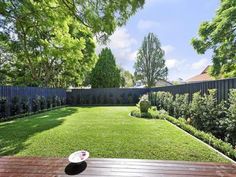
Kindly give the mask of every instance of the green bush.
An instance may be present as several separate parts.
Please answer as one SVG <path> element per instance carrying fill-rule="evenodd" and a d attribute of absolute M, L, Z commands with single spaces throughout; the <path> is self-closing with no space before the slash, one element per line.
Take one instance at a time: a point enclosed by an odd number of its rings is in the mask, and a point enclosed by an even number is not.
<path fill-rule="evenodd" d="M 186 119 L 192 125 L 196 128 L 203 131 L 212 133 L 219 138 L 232 142 L 232 138 L 229 138 L 233 135 L 228 133 L 226 129 L 231 126 L 231 130 L 233 130 L 231 123 L 229 126 L 230 119 L 226 118 L 230 115 L 226 115 L 228 111 L 225 102 L 218 103 L 216 97 L 216 89 L 211 89 L 213 90 L 209 90 L 209 94 L 204 94 L 203 96 L 198 92 L 193 94 L 192 102 L 189 102 L 189 94 L 176 94 L 174 98 L 169 92 L 158 92 L 149 94 L 151 102 L 155 104 L 158 110 L 164 110 L 168 112 L 168 114 L 177 118 L 182 117 Z"/>
<path fill-rule="evenodd" d="M 62 105 L 61 100 L 61 98 L 57 96 L 56 102 L 57 100 L 57 106 L 61 106 Z"/>
<path fill-rule="evenodd" d="M 173 104 L 174 98 L 172 94 L 168 92 L 165 92 L 161 91 L 159 92 L 155 92 L 157 93 L 153 96 L 156 98 L 156 105 L 159 110 L 162 109 L 163 109 L 169 112 L 169 114 L 173 114 L 174 110 L 174 106 Z"/>
<path fill-rule="evenodd" d="M 0 118 L 6 118 L 8 115 L 8 103 L 6 98 L 4 97 L 0 97 Z"/>
<path fill-rule="evenodd" d="M 234 160 L 236 160 L 236 151 L 231 144 L 225 142 L 217 138 L 211 134 L 198 130 L 192 126 L 188 124 L 183 120 L 185 119 L 180 120 L 166 114 L 159 114 L 159 117 L 163 119 L 165 119 L 169 121 L 187 132 L 201 140 L 210 145 L 216 149 L 223 153 Z"/>
<path fill-rule="evenodd" d="M 138 102 L 137 106 L 140 110 L 141 113 L 148 113 L 149 108 L 151 108 L 151 103 L 148 99 L 148 95 L 143 95 L 140 99 L 139 104 Z"/>
<path fill-rule="evenodd" d="M 133 98 L 132 93 L 128 93 L 128 97 L 127 100 L 128 98 L 128 103 L 131 104 L 133 103 Z"/>
<path fill-rule="evenodd" d="M 59 97 L 57 96 L 53 96 L 52 101 L 52 106 L 55 107 L 60 106 L 58 105 L 59 103 L 59 99 L 58 101 Z"/>
<path fill-rule="evenodd" d="M 229 141 L 234 145 L 236 146 L 236 89 L 232 89 L 230 90 L 229 99 L 229 107 L 227 113 L 227 119 L 225 120 L 227 136 L 228 140 Z"/>
<path fill-rule="evenodd" d="M 41 110 L 40 104 L 41 106 L 40 100 L 40 96 L 36 96 L 36 98 L 33 98 L 32 101 L 32 110 L 33 112 L 37 112 Z"/>
<path fill-rule="evenodd" d="M 142 112 L 139 111 L 141 110 L 134 110 L 132 111 L 131 112 L 131 116 L 141 118 L 154 119 L 158 119 L 159 117 L 156 111 Z"/>
<path fill-rule="evenodd" d="M 28 97 L 23 97 L 21 100 L 21 113 L 24 113 L 22 114 L 30 112 L 30 106 Z"/>
<path fill-rule="evenodd" d="M 181 117 L 188 118 L 190 116 L 189 105 L 189 94 L 177 94 L 176 93 L 175 98 L 173 101 L 173 113 L 174 117 L 178 118 Z"/>
<path fill-rule="evenodd" d="M 226 108 L 224 102 L 221 102 L 219 105 L 217 102 L 216 95 L 216 91 L 215 89 L 211 89 L 210 91 L 209 89 L 209 94 L 204 94 L 202 97 L 199 92 L 193 94 L 193 97 L 192 102 L 190 106 L 191 115 L 192 125 L 198 129 L 203 131 L 210 132 L 218 137 L 223 138 L 224 138 L 225 129 L 224 128 L 222 124 L 222 120 L 225 119 L 226 115 Z"/>
<path fill-rule="evenodd" d="M 45 97 L 43 96 L 41 96 L 40 99 L 40 106 L 41 110 L 47 109 L 47 101 Z"/>
<path fill-rule="evenodd" d="M 47 97 L 47 109 L 51 109 L 53 106 L 53 102 L 52 97 L 48 96 L 50 97 Z"/>
<path fill-rule="evenodd" d="M 20 114 L 21 110 L 20 98 L 18 96 L 14 96 L 11 101 L 11 110 L 10 108 L 11 115 L 14 115 L 12 116 Z"/>

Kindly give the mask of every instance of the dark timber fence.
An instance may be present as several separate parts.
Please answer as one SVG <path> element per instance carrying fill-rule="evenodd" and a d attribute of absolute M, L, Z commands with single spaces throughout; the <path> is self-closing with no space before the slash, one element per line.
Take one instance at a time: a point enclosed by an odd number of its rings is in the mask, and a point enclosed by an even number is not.
<path fill-rule="evenodd" d="M 56 96 L 64 98 L 66 98 L 66 93 L 65 89 L 57 88 L 49 88 L 31 87 L 11 86 L 0 86 L 0 97 L 4 97 L 8 99 L 8 100 L 12 100 L 12 98 L 16 96 L 23 97 L 27 97 L 30 99 L 34 98 L 37 96 L 43 96 L 47 98 L 47 97 L 52 96 Z"/>
<path fill-rule="evenodd" d="M 202 82 L 186 84 L 171 86 L 151 88 L 116 88 L 94 89 L 72 89 L 71 92 L 67 92 L 67 103 L 70 105 L 133 105 L 137 103 L 139 99 L 139 97 L 146 93 L 153 92 L 164 91 L 172 93 L 173 95 L 177 94 L 181 94 L 188 93 L 191 99 L 193 93 L 200 91 L 202 94 L 207 93 L 208 89 L 217 89 L 217 100 L 220 101 L 224 99 L 227 100 L 228 96 L 229 90 L 236 87 L 236 78 L 232 78 L 230 79 L 226 79 L 210 81 L 206 81 Z"/>
<path fill-rule="evenodd" d="M 13 105 L 12 100 L 17 97 L 20 101 L 24 99 L 25 98 L 28 100 L 29 104 L 29 112 L 33 111 L 32 110 L 32 104 L 33 100 L 37 97 L 44 97 L 47 102 L 47 99 L 52 98 L 52 99 L 56 97 L 61 100 L 66 100 L 66 93 L 65 89 L 57 88 L 49 88 L 31 87 L 11 86 L 0 86 L 0 100 L 5 99 L 6 101 L 7 109 L 5 105 L 4 107 L 2 101 L 0 105 L 0 113 L 7 110 L 7 113 L 3 113 L 6 115 L 0 115 L 0 120 L 2 116 L 3 117 L 6 117 L 11 116 L 11 109 Z"/>

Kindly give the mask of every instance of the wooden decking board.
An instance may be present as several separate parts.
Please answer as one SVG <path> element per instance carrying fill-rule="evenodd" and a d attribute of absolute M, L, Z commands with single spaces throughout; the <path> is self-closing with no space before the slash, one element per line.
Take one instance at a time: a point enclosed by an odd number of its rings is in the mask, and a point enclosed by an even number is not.
<path fill-rule="evenodd" d="M 228 177 L 236 176 L 236 164 L 226 163 L 189 162 L 175 161 L 151 160 L 127 159 L 90 159 L 85 163 L 79 166 L 78 165 L 70 164 L 66 158 L 30 157 L 6 157 L 0 157 L 0 177 L 10 176 L 14 177 L 25 176 L 29 177 L 33 176 L 37 177 L 38 176 L 60 176 L 62 177 L 70 175 L 83 176 L 106 176 L 104 177 L 111 176 L 139 176 L 144 177 L 161 176 L 165 177 L 168 176 L 197 176 L 195 177 L 204 176 L 206 177 L 211 176 L 230 176 Z"/>

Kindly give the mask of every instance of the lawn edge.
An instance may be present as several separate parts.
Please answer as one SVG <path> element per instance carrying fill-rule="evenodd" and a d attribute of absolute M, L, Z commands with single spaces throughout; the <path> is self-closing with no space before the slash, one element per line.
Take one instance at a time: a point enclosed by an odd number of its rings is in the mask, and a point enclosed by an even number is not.
<path fill-rule="evenodd" d="M 165 119 L 163 119 L 174 126 L 178 129 L 190 136 L 201 143 L 205 145 L 212 150 L 216 152 L 220 155 L 222 156 L 231 162 L 235 164 L 236 164 L 236 161 L 235 161 L 221 152 L 216 149 L 203 141 L 192 135 L 186 131 L 182 129 L 176 125 L 169 121 Z"/>

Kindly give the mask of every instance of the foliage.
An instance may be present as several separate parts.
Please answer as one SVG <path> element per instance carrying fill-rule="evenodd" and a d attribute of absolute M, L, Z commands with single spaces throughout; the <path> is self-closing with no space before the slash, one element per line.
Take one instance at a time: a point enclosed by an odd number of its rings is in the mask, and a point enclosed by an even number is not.
<path fill-rule="evenodd" d="M 152 108 L 148 110 L 150 111 L 146 112 L 142 112 L 139 110 L 138 109 L 134 110 L 131 111 L 130 115 L 134 117 L 142 118 L 155 119 L 159 119 L 159 114 L 157 114 L 157 110 L 156 112 L 155 107 Z"/>
<path fill-rule="evenodd" d="M 134 85 L 134 76 L 128 71 L 121 68 L 121 84 L 119 84 L 123 87 L 133 87 Z"/>
<path fill-rule="evenodd" d="M 21 110 L 21 103 L 20 105 L 21 100 L 20 100 L 19 96 L 16 96 L 12 98 L 11 105 L 11 111 L 10 109 L 11 115 L 15 115 L 20 114 Z"/>
<path fill-rule="evenodd" d="M 199 92 L 193 94 L 193 97 L 192 102 L 190 106 L 191 112 L 191 118 L 193 126 L 200 130 L 213 133 L 215 135 L 222 138 L 224 137 L 224 131 L 225 131 L 221 123 L 222 119 L 226 118 L 226 112 L 224 103 L 222 102 L 218 105 L 216 98 L 216 89 L 211 89 L 213 90 L 209 90 L 209 94 L 204 94 L 202 97 Z"/>
<path fill-rule="evenodd" d="M 137 57 L 137 61 L 135 63 L 135 69 L 136 77 L 139 76 L 139 78 L 142 78 L 143 82 L 149 87 L 155 86 L 155 82 L 159 79 L 166 79 L 168 73 L 168 69 L 165 65 L 164 55 L 164 51 L 161 49 L 161 45 L 159 40 L 158 39 L 153 33 L 150 33 L 145 37 L 141 47 L 138 51 Z"/>
<path fill-rule="evenodd" d="M 99 58 L 95 66 L 92 71 L 91 84 L 92 88 L 108 88 L 119 87 L 121 78 L 120 77 L 120 71 L 116 65 L 115 58 L 112 53 L 112 51 L 108 48 L 104 48 L 99 55 Z"/>
<path fill-rule="evenodd" d="M 52 97 L 48 96 L 50 97 L 47 97 L 47 108 L 49 109 L 53 107 L 53 102 Z"/>
<path fill-rule="evenodd" d="M 57 96 L 53 96 L 52 99 L 52 105 L 53 107 L 60 106 L 60 98 Z"/>
<path fill-rule="evenodd" d="M 166 114 L 160 114 L 159 117 L 163 119 L 165 119 L 169 121 L 187 132 L 203 141 L 208 144 L 225 154 L 227 156 L 235 160 L 236 160 L 236 152 L 231 144 L 225 142 L 217 138 L 211 134 L 198 130 L 192 126 L 187 124 L 186 123 L 185 121 L 177 119 Z"/>
<path fill-rule="evenodd" d="M 10 84 L 19 85 L 35 86 L 58 87 L 65 87 L 76 84 L 81 81 L 83 76 L 82 74 L 91 68 L 95 62 L 95 44 L 93 40 L 93 35 L 89 29 L 73 18 L 74 17 L 65 12 L 67 8 L 56 1 L 48 1 L 38 2 L 28 1 L 24 3 L 20 1 L 1 2 L 1 8 L 2 22 L 0 26 L 2 30 L 0 34 L 1 38 L 0 43 L 6 43 L 6 45 L 0 45 L 0 48 L 9 49 L 5 51 L 11 55 L 10 62 L 8 61 L 11 65 L 8 74 L 12 79 Z"/>
<path fill-rule="evenodd" d="M 228 137 L 230 142 L 232 142 L 235 146 L 236 144 L 236 89 L 231 89 L 229 97 L 229 105 L 230 105 L 227 112 L 227 119 L 225 121 L 226 126 L 227 136 Z"/>
<path fill-rule="evenodd" d="M 128 19 L 132 15 L 144 5 L 144 0 L 130 1 L 131 0 L 118 1 L 116 2 L 103 0 L 87 1 L 72 0 L 66 1 L 53 0 L 37 1 L 20 1 L 0 0 L 0 12 L 1 16 L 0 27 L 0 54 L 1 52 L 0 61 L 5 61 L 1 64 L 0 77 L 5 75 L 1 73 L 7 73 L 6 77 L 3 78 L 5 83 L 17 85 L 57 87 L 61 87 L 76 86 L 81 83 L 87 72 L 89 72 L 96 62 L 94 35 L 98 36 L 99 41 L 105 41 L 115 30 L 117 26 L 122 26 Z"/>
<path fill-rule="evenodd" d="M 175 97 L 173 104 L 173 113 L 174 117 L 178 117 L 176 118 L 183 117 L 188 118 L 190 113 L 189 108 L 189 94 L 176 94 Z"/>
<path fill-rule="evenodd" d="M 21 107 L 23 115 L 25 113 L 26 113 L 30 112 L 30 105 L 28 97 L 23 97 L 21 100 Z"/>
<path fill-rule="evenodd" d="M 212 60 L 213 62 L 213 66 L 211 69 L 211 74 L 216 77 L 236 77 L 236 47 L 235 43 L 236 39 L 236 1 L 228 0 L 221 0 L 220 8 L 217 10 L 216 15 L 212 21 L 203 22 L 199 29 L 199 37 L 192 39 L 192 44 L 194 48 L 198 53 L 202 54 L 209 50 L 213 50 L 213 56 Z"/>
<path fill-rule="evenodd" d="M 46 98 L 43 96 L 36 96 L 36 97 L 32 99 L 32 105 L 30 105 L 30 101 L 28 97 L 26 96 L 22 97 L 18 96 L 14 96 L 11 100 L 7 100 L 7 98 L 3 97 L 0 98 L 0 121 L 6 121 L 11 120 L 29 115 L 36 113 L 42 112 L 43 110 L 47 110 L 52 109 L 52 97 L 48 97 Z M 56 107 L 66 104 L 65 99 L 62 98 L 62 99 L 56 96 L 55 98 L 56 104 L 53 105 Z"/>
<path fill-rule="evenodd" d="M 40 96 L 36 96 L 36 97 L 32 99 L 32 110 L 33 112 L 37 112 L 41 110 Z"/>
<path fill-rule="evenodd" d="M 6 118 L 8 115 L 8 103 L 6 98 L 4 97 L 0 97 L 0 118 Z"/>
<path fill-rule="evenodd" d="M 140 100 L 137 105 L 137 106 L 139 109 L 141 113 L 148 113 L 149 108 L 151 108 L 151 103 L 148 99 L 148 95 L 143 95 L 140 99 Z"/>
<path fill-rule="evenodd" d="M 45 97 L 43 96 L 41 96 L 40 99 L 40 106 L 41 110 L 47 109 L 47 102 Z"/>
<path fill-rule="evenodd" d="M 169 114 L 173 114 L 174 108 L 174 98 L 172 94 L 168 92 L 167 92 L 159 91 L 161 92 L 157 92 L 155 93 L 156 105 L 158 109 L 163 109 L 169 112 Z"/>
<path fill-rule="evenodd" d="M 236 145 L 235 136 L 236 129 L 235 118 L 236 93 L 235 89 L 231 89 L 228 102 L 224 101 L 218 103 L 216 97 L 216 93 L 217 93 L 215 89 L 210 89 L 208 94 L 201 95 L 199 91 L 193 94 L 193 97 L 190 103 L 187 94 L 179 95 L 178 94 L 174 96 L 167 92 L 156 92 L 149 94 L 149 100 L 151 101 L 152 105 L 156 105 L 157 109 L 168 114 L 177 118 L 181 117 L 185 118 L 186 122 L 192 125 L 196 128 L 203 131 L 208 132 L 221 139 L 231 143 L 232 145 Z"/>

